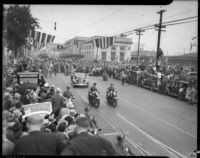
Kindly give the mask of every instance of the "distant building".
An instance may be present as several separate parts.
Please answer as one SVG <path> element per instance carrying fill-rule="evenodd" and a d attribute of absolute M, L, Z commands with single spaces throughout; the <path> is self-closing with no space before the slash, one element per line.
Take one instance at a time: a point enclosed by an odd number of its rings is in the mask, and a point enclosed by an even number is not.
<path fill-rule="evenodd" d="M 80 54 L 80 48 L 82 47 L 80 47 L 83 42 L 88 40 L 91 38 L 87 37 L 76 37 L 74 38 L 69 40 L 65 42 L 64 46 L 65 48 L 65 53 L 70 54 Z"/>
<path fill-rule="evenodd" d="M 86 60 L 91 60 L 110 61 L 114 61 L 118 62 L 131 60 L 131 50 L 132 40 L 131 38 L 121 37 L 114 37 L 113 41 L 113 45 L 105 49 L 96 47 L 94 41 L 95 38 L 103 38 L 103 36 L 94 36 L 89 39 L 90 40 L 84 41 L 81 45 L 81 54 L 83 54 L 85 59 Z"/>
<path fill-rule="evenodd" d="M 138 51 L 138 43 L 134 43 L 133 47 L 133 51 Z M 145 47 L 145 44 L 144 43 L 140 43 L 140 51 L 144 51 Z"/>

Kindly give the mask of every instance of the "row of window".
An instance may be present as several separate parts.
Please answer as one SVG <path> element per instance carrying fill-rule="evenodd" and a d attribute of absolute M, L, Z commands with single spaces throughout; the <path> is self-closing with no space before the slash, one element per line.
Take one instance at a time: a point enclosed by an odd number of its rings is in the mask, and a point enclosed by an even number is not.
<path fill-rule="evenodd" d="M 115 61 L 117 58 L 117 57 L 115 52 L 111 52 L 111 61 Z M 106 55 L 107 57 L 106 53 L 107 52 L 101 52 L 101 60 L 106 60 Z M 124 52 L 120 52 L 120 61 L 124 61 Z"/>
<path fill-rule="evenodd" d="M 120 49 L 120 50 L 124 51 L 122 50 L 125 50 L 126 47 L 125 46 L 121 46 Z M 116 46 L 112 46 L 111 49 L 112 50 L 116 50 Z M 129 50 L 132 48 L 128 47 L 128 51 Z"/>

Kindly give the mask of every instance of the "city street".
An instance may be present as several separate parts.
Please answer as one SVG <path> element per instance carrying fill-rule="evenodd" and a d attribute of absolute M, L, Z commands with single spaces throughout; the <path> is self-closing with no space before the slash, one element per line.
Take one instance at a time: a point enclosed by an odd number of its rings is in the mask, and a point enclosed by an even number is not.
<path fill-rule="evenodd" d="M 121 81 L 113 79 L 108 79 L 108 81 L 103 81 L 101 77 L 88 76 L 91 87 L 95 81 L 97 84 L 97 88 L 100 92 L 100 107 L 97 109 L 91 106 L 91 114 L 96 118 L 98 125 L 102 128 L 101 135 L 114 143 L 116 142 L 116 136 L 119 132 L 123 132 L 126 136 L 126 141 L 131 147 L 133 151 L 136 155 L 168 156 L 173 157 L 184 157 L 197 148 L 197 107 L 190 105 L 171 97 L 166 96 L 132 85 L 126 84 L 122 87 Z M 70 88 L 75 97 L 74 101 L 78 112 L 83 113 L 84 108 L 89 105 L 88 102 L 87 96 L 89 88 Z M 65 90 L 67 85 L 71 85 L 70 76 L 64 76 L 64 74 L 58 73 L 55 77 L 53 74 L 51 78 L 46 78 L 46 82 L 62 89 L 62 94 Z M 106 91 L 110 83 L 114 83 L 114 86 L 118 93 L 118 104 L 116 108 L 108 105 L 106 99 Z M 85 74 L 78 73 L 77 76 L 84 76 Z"/>

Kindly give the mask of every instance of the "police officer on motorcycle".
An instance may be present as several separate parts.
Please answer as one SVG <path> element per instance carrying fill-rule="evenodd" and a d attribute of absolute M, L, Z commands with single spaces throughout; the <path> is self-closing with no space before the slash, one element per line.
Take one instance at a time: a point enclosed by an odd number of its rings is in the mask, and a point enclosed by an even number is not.
<path fill-rule="evenodd" d="M 91 92 L 97 91 L 98 92 L 97 88 L 96 87 L 96 83 L 93 83 L 93 85 L 90 89 L 89 93 L 93 93 Z"/>
<path fill-rule="evenodd" d="M 110 93 L 111 92 L 115 92 L 114 84 L 112 82 L 108 88 L 107 93 L 107 99 L 109 99 Z"/>

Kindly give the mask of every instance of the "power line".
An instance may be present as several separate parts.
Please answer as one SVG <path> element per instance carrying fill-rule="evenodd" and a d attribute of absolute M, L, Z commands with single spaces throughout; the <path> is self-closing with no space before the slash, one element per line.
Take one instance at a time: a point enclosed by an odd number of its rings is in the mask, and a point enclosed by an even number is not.
<path fill-rule="evenodd" d="M 187 20 L 198 17 L 199 16 L 192 16 L 194 17 L 190 17 L 176 20 L 165 22 L 162 23 L 164 24 L 173 22 L 180 21 Z"/>
<path fill-rule="evenodd" d="M 165 25 L 164 26 L 176 25 L 181 24 L 193 22 L 197 21 L 199 20 L 192 20 L 194 21 L 189 21 L 185 22 L 177 23 Z"/>
<path fill-rule="evenodd" d="M 124 34 L 129 33 L 127 34 L 131 33 L 137 29 L 141 29 L 146 30 L 153 29 L 155 25 L 159 25 L 157 24 L 158 23 L 154 24 L 142 27 L 133 29 L 129 31 L 122 33 Z M 174 22 L 178 21 L 182 21 L 194 18 L 198 17 L 199 16 L 194 16 L 192 17 L 184 18 L 171 21 L 163 22 L 163 24 L 171 23 Z M 114 35 L 117 36 L 121 34 L 116 34 L 118 35 Z"/>
<path fill-rule="evenodd" d="M 164 18 L 162 19 L 167 19 L 171 17 L 172 17 L 185 13 L 192 11 L 194 10 L 189 9 L 191 10 L 186 10 L 186 11 L 175 14 Z M 152 21 L 139 25 L 141 26 L 142 25 L 143 25 L 154 22 L 158 21 L 156 20 Z M 131 27 L 127 28 L 129 29 L 133 28 Z M 138 27 L 139 27 L 139 26 L 138 25 Z M 126 28 L 126 30 L 127 30 L 127 29 Z"/>

